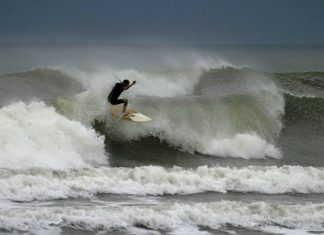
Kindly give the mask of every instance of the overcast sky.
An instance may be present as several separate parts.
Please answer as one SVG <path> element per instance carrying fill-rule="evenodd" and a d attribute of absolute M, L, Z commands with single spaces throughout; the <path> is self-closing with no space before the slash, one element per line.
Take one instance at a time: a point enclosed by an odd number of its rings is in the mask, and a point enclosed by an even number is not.
<path fill-rule="evenodd" d="M 0 0 L 0 42 L 84 42 L 111 42 L 134 43 L 142 42 L 159 43 L 204 43 L 227 44 L 324 44 L 324 0 Z"/>

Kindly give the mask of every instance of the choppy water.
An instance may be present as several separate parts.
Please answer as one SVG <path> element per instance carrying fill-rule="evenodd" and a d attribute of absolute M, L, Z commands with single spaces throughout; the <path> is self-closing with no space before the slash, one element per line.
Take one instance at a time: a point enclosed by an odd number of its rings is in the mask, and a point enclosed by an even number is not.
<path fill-rule="evenodd" d="M 324 233 L 324 146 L 324 65 L 319 60 L 324 58 L 324 49 L 320 47 L 211 47 L 166 49 L 138 47 L 112 48 L 25 48 L 1 48 L 0 111 L 0 232 L 22 234 L 262 234 L 301 234 Z M 130 105 L 153 119 L 150 123 L 140 124 L 118 120 L 107 114 L 106 96 L 115 82 L 112 72 L 123 78 L 137 81 L 136 85 L 122 95 L 130 99 Z"/>

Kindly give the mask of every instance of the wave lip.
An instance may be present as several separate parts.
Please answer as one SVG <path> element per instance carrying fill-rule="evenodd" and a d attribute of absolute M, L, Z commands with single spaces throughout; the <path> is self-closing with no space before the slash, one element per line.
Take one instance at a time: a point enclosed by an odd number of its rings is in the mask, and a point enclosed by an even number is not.
<path fill-rule="evenodd" d="M 2 168 L 11 169 L 47 168 L 54 169 L 66 169 L 78 167 L 84 167 L 107 163 L 104 148 L 104 137 L 96 135 L 95 131 L 82 125 L 78 122 L 70 120 L 55 112 L 54 108 L 46 106 L 44 102 L 34 102 L 27 104 L 20 102 L 4 107 L 0 109 L 0 151 L 1 153 L 0 164 Z"/>
<path fill-rule="evenodd" d="M 245 193 L 252 192 L 266 194 L 301 193 L 324 193 L 324 185 L 323 181 L 324 173 L 324 169 L 311 167 L 291 166 L 275 167 L 277 166 L 236 168 L 224 167 L 211 167 L 203 166 L 196 169 L 185 169 L 178 167 L 170 168 L 166 168 L 155 166 L 144 166 L 146 167 L 126 168 L 116 168 L 104 167 L 96 168 L 76 169 L 65 171 L 56 171 L 45 169 L 19 170 L 1 170 L 0 191 L 0 200 L 28 201 L 66 198 L 73 197 L 90 197 L 99 193 L 125 194 L 132 195 L 170 195 L 179 194 L 183 195 L 206 192 L 208 191 L 225 193 L 229 191 Z"/>

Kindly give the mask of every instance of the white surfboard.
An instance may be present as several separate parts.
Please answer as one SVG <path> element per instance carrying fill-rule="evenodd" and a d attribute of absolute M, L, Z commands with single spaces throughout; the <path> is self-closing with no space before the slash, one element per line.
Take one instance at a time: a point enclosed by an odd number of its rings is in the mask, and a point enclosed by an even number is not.
<path fill-rule="evenodd" d="M 122 113 L 123 108 L 123 104 L 118 104 L 120 105 L 111 105 L 109 108 L 109 113 L 112 114 L 112 115 L 124 120 L 136 122 L 148 122 L 152 120 L 152 119 L 134 110 L 130 109 L 129 108 L 125 114 Z"/>

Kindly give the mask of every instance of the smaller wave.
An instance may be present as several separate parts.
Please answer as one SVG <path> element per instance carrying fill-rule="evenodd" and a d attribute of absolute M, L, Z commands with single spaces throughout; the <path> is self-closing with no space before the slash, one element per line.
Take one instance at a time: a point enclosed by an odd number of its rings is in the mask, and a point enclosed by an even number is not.
<path fill-rule="evenodd" d="M 297 83 L 319 88 L 324 88 L 324 72 L 314 71 L 310 72 L 302 72 L 282 73 L 274 73 L 273 75 L 279 80 L 283 80 L 287 82 Z"/>
<path fill-rule="evenodd" d="M 126 231 L 130 232 L 139 227 L 149 229 L 151 232 L 155 230 L 168 232 L 183 231 L 195 231 L 195 235 L 202 228 L 206 228 L 217 229 L 228 226 L 250 229 L 259 231 L 272 226 L 279 228 L 290 228 L 290 232 L 299 229 L 303 231 L 316 230 L 320 231 L 323 230 L 324 211 L 324 204 L 287 205 L 258 202 L 248 203 L 236 201 L 221 201 L 209 203 L 166 203 L 154 205 L 146 205 L 116 206 L 110 205 L 90 207 L 88 206 L 45 206 L 38 208 L 33 207 L 7 208 L 0 210 L 0 228 L 9 231 L 15 230 L 24 231 L 50 230 L 53 225 L 60 227 L 66 226 L 87 231 L 96 231 L 100 230 L 109 231 Z"/>
<path fill-rule="evenodd" d="M 57 97 L 67 97 L 73 95 L 82 91 L 83 89 L 80 83 L 71 76 L 62 70 L 49 68 L 39 68 L 23 72 L 0 75 L 0 99 L 0 105 L 5 105 L 13 102 L 22 101 L 30 101 L 35 98 L 46 100 L 51 99 Z"/>
<path fill-rule="evenodd" d="M 41 167 L 41 168 L 60 169 L 64 169 L 80 167 L 86 167 L 91 165 L 106 164 L 106 159 L 104 145 L 104 137 L 97 135 L 95 131 L 82 125 L 78 122 L 69 120 L 63 116 L 55 112 L 54 108 L 46 106 L 44 102 L 37 102 L 35 101 L 28 104 L 21 102 L 4 107 L 0 109 L 0 150 L 1 154 L 0 161 L 1 168 L 12 169 L 25 169 Z"/>
<path fill-rule="evenodd" d="M 178 167 L 170 168 L 166 168 L 155 166 L 145 166 L 133 168 L 113 168 L 107 167 L 80 169 L 80 168 L 67 171 L 56 171 L 45 169 L 15 170 L 3 169 L 0 172 L 1 177 L 0 184 L 0 199 L 6 200 L 25 201 L 55 199 L 74 197 L 90 197 L 99 193 L 104 193 L 138 195 L 191 194 L 209 191 L 225 193 L 228 191 L 241 192 L 254 192 L 268 194 L 297 193 L 324 193 L 324 185 L 323 181 L 324 173 L 324 169 L 311 167 L 291 166 L 275 167 L 277 166 L 261 167 L 231 168 L 229 167 L 209 167 L 205 166 L 194 169 L 185 169 Z"/>
<path fill-rule="evenodd" d="M 278 81 L 283 89 L 283 92 L 290 94 L 294 96 L 305 97 L 317 97 L 324 98 L 324 72 L 318 72 L 315 71 L 311 72 L 303 72 L 281 73 L 275 73 L 271 76 L 277 81 Z"/>

